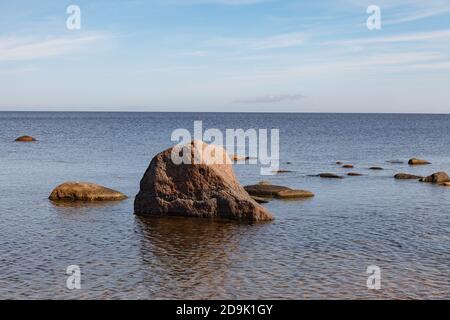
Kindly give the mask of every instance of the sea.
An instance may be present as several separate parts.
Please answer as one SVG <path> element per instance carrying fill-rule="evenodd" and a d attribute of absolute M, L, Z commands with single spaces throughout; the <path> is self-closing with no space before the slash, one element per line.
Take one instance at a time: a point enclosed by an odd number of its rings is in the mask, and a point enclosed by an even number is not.
<path fill-rule="evenodd" d="M 409 180 L 397 180 L 392 177 L 399 172 L 426 175 L 441 171 L 450 172 L 450 115 L 399 114 L 179 113 L 0 112 L 0 299 L 450 299 L 450 188 Z M 278 129 L 280 168 L 291 172 L 262 176 L 259 164 L 238 163 L 233 166 L 241 185 L 255 184 L 263 180 L 275 184 L 314 192 L 315 198 L 293 201 L 273 200 L 264 205 L 275 217 L 275 221 L 264 223 L 245 223 L 205 219 L 140 217 L 133 214 L 133 200 L 139 189 L 139 183 L 152 158 L 158 153 L 174 145 L 171 134 L 177 129 L 193 130 L 195 121 L 202 121 L 204 128 L 231 129 Z M 54 203 L 47 199 L 53 188 L 66 181 L 85 181 L 100 184 L 125 193 L 129 200 L 111 203 Z M 433 164 L 410 167 L 406 162 L 413 157 L 425 159 Z M 324 179 L 312 175 L 325 172 L 342 175 L 345 179 Z M 31 135 L 39 141 L 32 143 L 13 142 L 20 135 Z M 79 289 L 69 285 L 74 280 L 73 265 L 78 271 Z M 336 161 L 355 166 L 351 170 L 341 168 Z M 357 177 L 346 176 L 349 171 L 364 174 Z M 385 170 L 370 170 L 374 165 Z"/>

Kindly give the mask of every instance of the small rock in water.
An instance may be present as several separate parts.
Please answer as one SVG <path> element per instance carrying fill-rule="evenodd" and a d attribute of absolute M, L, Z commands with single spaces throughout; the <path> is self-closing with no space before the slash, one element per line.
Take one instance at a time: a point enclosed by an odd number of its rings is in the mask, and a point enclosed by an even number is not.
<path fill-rule="evenodd" d="M 397 164 L 403 164 L 404 162 L 400 160 L 389 160 L 385 162 L 388 162 L 386 163 Z"/>
<path fill-rule="evenodd" d="M 413 158 L 408 161 L 409 166 L 410 165 L 426 165 L 431 164 L 431 163 L 425 160 L 414 158 Z"/>
<path fill-rule="evenodd" d="M 433 183 L 437 183 L 437 184 L 441 183 L 445 183 L 450 182 L 450 179 L 447 173 L 445 172 L 438 172 L 426 177 L 419 180 L 422 182 Z"/>
<path fill-rule="evenodd" d="M 122 193 L 96 184 L 83 182 L 67 182 L 60 185 L 54 189 L 49 197 L 50 200 L 55 201 L 117 201 L 127 199 L 127 196 Z"/>
<path fill-rule="evenodd" d="M 30 136 L 22 136 L 15 139 L 15 142 L 33 142 L 37 141 L 36 139 Z"/>
<path fill-rule="evenodd" d="M 270 197 L 282 199 L 309 198 L 315 196 L 312 192 L 304 190 L 297 190 L 282 186 L 272 185 L 259 184 L 255 185 L 245 186 L 244 188 L 251 196 L 262 197 Z"/>
<path fill-rule="evenodd" d="M 403 173 L 399 173 L 394 176 L 395 179 L 404 180 L 418 180 L 424 178 L 421 176 L 419 176 L 411 174 Z"/>
<path fill-rule="evenodd" d="M 444 182 L 439 185 L 450 187 L 450 182 Z"/>
<path fill-rule="evenodd" d="M 318 176 L 322 178 L 337 179 L 343 179 L 343 177 L 335 174 L 329 173 L 321 173 L 316 176 Z"/>
<path fill-rule="evenodd" d="M 336 164 L 337 165 L 341 165 L 344 164 L 340 161 L 337 161 Z"/>
<path fill-rule="evenodd" d="M 354 168 L 354 165 L 348 164 L 347 165 L 343 165 L 342 168 Z"/>
<path fill-rule="evenodd" d="M 363 176 L 363 174 L 351 172 L 346 175 L 350 176 Z"/>
<path fill-rule="evenodd" d="M 291 173 L 294 171 L 288 170 L 278 170 L 274 171 L 271 172 L 279 174 L 284 173 Z"/>
<path fill-rule="evenodd" d="M 383 168 L 379 167 L 371 167 L 368 169 L 373 170 L 385 170 Z"/>

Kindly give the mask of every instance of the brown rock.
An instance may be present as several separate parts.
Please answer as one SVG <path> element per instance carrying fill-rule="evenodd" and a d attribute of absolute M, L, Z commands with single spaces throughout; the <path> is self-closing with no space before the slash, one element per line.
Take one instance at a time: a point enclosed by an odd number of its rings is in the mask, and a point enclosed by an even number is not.
<path fill-rule="evenodd" d="M 425 160 L 413 158 L 408 161 L 409 166 L 410 165 L 426 165 L 431 164 L 431 163 Z"/>
<path fill-rule="evenodd" d="M 127 196 L 117 191 L 98 185 L 92 183 L 78 182 L 67 182 L 60 185 L 54 189 L 49 197 L 50 200 L 57 201 L 114 201 L 123 200 L 127 198 Z"/>
<path fill-rule="evenodd" d="M 383 168 L 379 167 L 371 167 L 368 169 L 373 170 L 385 170 Z"/>
<path fill-rule="evenodd" d="M 406 180 L 410 180 L 415 179 L 413 180 L 418 180 L 424 177 L 420 176 L 419 176 L 411 174 L 403 173 L 399 173 L 394 176 L 395 179 Z"/>
<path fill-rule="evenodd" d="M 356 173 L 352 172 L 351 172 L 346 175 L 351 176 L 363 176 L 363 174 Z"/>
<path fill-rule="evenodd" d="M 342 162 L 341 161 L 337 161 L 336 164 L 338 165 L 342 165 Z"/>
<path fill-rule="evenodd" d="M 35 142 L 36 140 L 36 139 L 30 136 L 22 136 L 15 139 L 15 142 Z"/>
<path fill-rule="evenodd" d="M 450 182 L 450 179 L 447 173 L 443 172 L 437 172 L 427 177 L 420 179 L 421 182 L 434 183 L 443 183 Z"/>
<path fill-rule="evenodd" d="M 262 204 L 269 203 L 269 200 L 266 198 L 254 196 L 252 196 L 250 197 L 258 203 Z"/>
<path fill-rule="evenodd" d="M 339 179 L 343 179 L 343 177 L 335 174 L 329 173 L 321 173 L 316 176 L 318 176 L 322 178 Z"/>
<path fill-rule="evenodd" d="M 252 185 L 244 187 L 247 192 L 252 196 L 263 197 L 270 197 L 283 199 L 304 198 L 313 197 L 314 195 L 312 192 L 304 190 L 297 190 L 282 186 L 261 184 L 256 185 Z"/>
<path fill-rule="evenodd" d="M 444 182 L 439 185 L 450 187 L 450 182 Z"/>
<path fill-rule="evenodd" d="M 279 174 L 286 173 L 291 173 L 294 171 L 288 170 L 278 170 L 274 171 L 271 172 Z"/>
<path fill-rule="evenodd" d="M 354 165 L 348 164 L 347 165 L 343 165 L 342 168 L 354 168 Z"/>
<path fill-rule="evenodd" d="M 273 216 L 263 207 L 253 200 L 236 179 L 229 157 L 223 148 L 215 145 L 209 145 L 199 141 L 194 141 L 182 147 L 178 146 L 165 150 L 154 157 L 140 183 L 140 190 L 135 199 L 134 212 L 139 215 L 199 217 L 210 218 L 221 218 L 248 221 L 264 221 L 273 220 Z M 182 155 L 193 163 L 175 164 L 172 160 L 171 154 Z"/>
<path fill-rule="evenodd" d="M 232 160 L 236 162 L 237 161 L 243 161 L 247 159 L 247 157 L 241 156 L 234 154 L 230 156 Z"/>

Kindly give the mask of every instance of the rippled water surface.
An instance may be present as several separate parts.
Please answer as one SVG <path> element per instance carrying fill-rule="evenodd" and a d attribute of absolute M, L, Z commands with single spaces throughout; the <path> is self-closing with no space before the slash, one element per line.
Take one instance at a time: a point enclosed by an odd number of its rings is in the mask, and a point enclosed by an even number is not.
<path fill-rule="evenodd" d="M 0 113 L 0 298 L 22 299 L 71 298 L 93 299 L 238 298 L 334 299 L 339 298 L 450 298 L 450 188 L 409 181 L 397 181 L 391 177 L 398 172 L 427 175 L 437 171 L 450 171 L 450 116 L 436 115 L 235 114 L 118 113 Z M 160 219 L 133 216 L 133 199 L 139 188 L 139 182 L 151 159 L 158 152 L 172 145 L 171 132 L 178 127 L 193 130 L 193 120 L 203 120 L 204 128 L 280 128 L 282 168 L 295 172 L 269 177 L 260 177 L 258 165 L 235 165 L 236 173 L 242 184 L 252 184 L 261 180 L 313 191 L 317 197 L 302 201 L 273 201 L 265 206 L 277 217 L 274 222 L 254 225 L 192 219 Z M 91 181 L 122 191 L 131 198 L 124 202 L 84 205 L 54 205 L 47 198 L 54 186 L 69 180 Z M 355 171 L 366 175 L 338 180 L 321 179 L 307 175 L 323 172 L 346 173 L 333 163 L 338 160 L 355 165 Z M 82 271 L 82 290 L 66 290 L 66 267 L 79 264 Z M 381 268 L 382 288 L 378 291 L 368 291 L 366 267 L 375 264 Z M 407 164 L 390 164 L 385 161 L 397 159 L 406 161 L 412 157 L 427 158 L 433 165 L 410 168 Z M 13 143 L 14 138 L 25 133 L 39 139 L 37 143 Z M 370 166 L 383 166 L 384 171 L 369 171 Z"/>

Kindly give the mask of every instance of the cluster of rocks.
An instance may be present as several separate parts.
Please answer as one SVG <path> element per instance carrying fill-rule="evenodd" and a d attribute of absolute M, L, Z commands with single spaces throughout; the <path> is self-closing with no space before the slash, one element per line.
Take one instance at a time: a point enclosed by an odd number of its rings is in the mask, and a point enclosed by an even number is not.
<path fill-rule="evenodd" d="M 269 221 L 274 219 L 272 214 L 260 204 L 267 203 L 271 199 L 302 199 L 314 197 L 314 193 L 306 190 L 293 189 L 283 186 L 273 185 L 265 180 L 255 185 L 242 186 L 237 179 L 233 171 L 232 162 L 251 159 L 249 157 L 229 156 L 222 147 L 206 144 L 200 141 L 192 141 L 187 148 L 181 147 L 174 147 L 161 152 L 153 158 L 140 183 L 140 189 L 134 200 L 134 211 L 137 215 L 160 216 L 175 216 L 230 219 L 244 221 Z M 126 195 L 120 192 L 100 185 L 84 182 L 67 182 L 60 185 L 53 190 L 48 199 L 54 201 L 118 201 L 127 199 Z M 403 180 L 413 179 L 425 182 L 450 186 L 450 179 L 445 172 L 439 172 L 427 177 L 404 173 L 395 174 L 395 178 Z M 200 161 L 193 164 L 176 164 L 171 160 L 174 152 L 180 155 L 180 152 L 190 152 L 189 156 L 200 156 Z M 343 179 L 343 176 L 332 173 L 321 173 L 313 176 L 329 179 Z M 409 161 L 409 165 L 423 165 L 431 163 L 427 161 L 413 158 Z M 22 142 L 31 142 L 37 140 L 28 136 L 23 136 L 15 140 Z M 351 164 L 344 164 L 339 161 L 335 163 L 347 170 L 355 167 Z M 224 155 L 224 159 L 217 164 L 213 155 Z M 347 176 L 362 176 L 363 174 L 348 171 Z M 287 170 L 279 170 L 274 173 L 287 173 L 293 171 Z M 370 167 L 369 170 L 384 170 L 380 167 Z"/>

